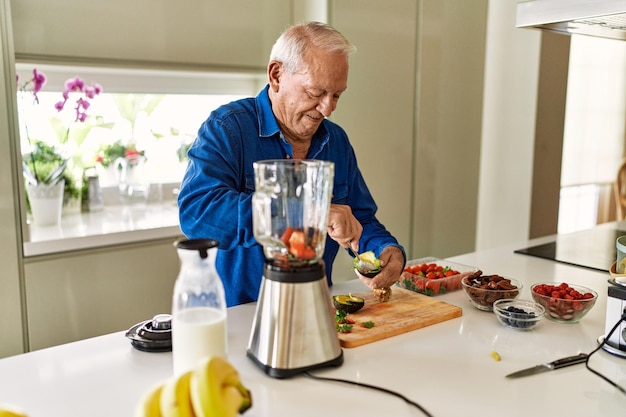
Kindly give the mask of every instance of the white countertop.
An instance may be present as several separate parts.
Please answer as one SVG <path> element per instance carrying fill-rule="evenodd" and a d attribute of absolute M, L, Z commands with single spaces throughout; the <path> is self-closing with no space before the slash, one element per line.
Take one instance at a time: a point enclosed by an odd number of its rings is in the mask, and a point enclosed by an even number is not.
<path fill-rule="evenodd" d="M 531 283 L 542 281 L 565 281 L 590 287 L 598 291 L 599 298 L 593 310 L 577 324 L 560 324 L 546 320 L 532 332 L 521 332 L 506 328 L 498 323 L 493 313 L 480 311 L 471 306 L 461 290 L 442 295 L 438 299 L 464 308 L 462 317 L 362 346 L 344 350 L 345 360 L 343 366 L 313 371 L 320 375 L 363 382 L 395 390 L 421 405 L 435 417 L 454 416 L 585 416 L 620 416 L 626 409 L 626 396 L 581 365 L 516 380 L 504 379 L 507 373 L 581 352 L 589 352 L 597 346 L 597 338 L 604 334 L 608 274 L 512 252 L 524 245 L 512 245 L 451 258 L 455 262 L 479 267 L 485 273 L 496 273 L 523 281 L 522 298 L 530 298 L 529 288 Z M 171 376 L 171 353 L 143 353 L 133 349 L 122 331 L 116 333 L 0 360 L 0 402 L 15 404 L 25 409 L 30 417 L 115 417 L 131 416 L 140 397 L 152 386 Z M 246 348 L 255 305 L 248 304 L 228 309 L 229 359 L 240 372 L 242 380 L 252 392 L 254 405 L 245 415 L 249 417 L 342 416 L 348 413 L 360 416 L 421 416 L 419 411 L 393 396 L 359 387 L 298 377 L 282 380 L 269 378 L 246 357 Z M 626 360 L 601 350 L 592 357 L 590 365 L 626 388 Z M 330 290 L 334 293 L 362 292 L 367 289 L 357 280 L 337 284 Z M 501 361 L 495 361 L 490 354 L 495 350 L 501 355 Z"/>
<path fill-rule="evenodd" d="M 182 235 L 180 231 L 177 206 L 173 203 L 107 206 L 101 211 L 82 213 L 64 213 L 60 224 L 55 226 L 36 227 L 29 224 L 30 240 L 24 243 L 24 253 L 26 257 L 93 248 L 166 238 L 170 238 Z"/>

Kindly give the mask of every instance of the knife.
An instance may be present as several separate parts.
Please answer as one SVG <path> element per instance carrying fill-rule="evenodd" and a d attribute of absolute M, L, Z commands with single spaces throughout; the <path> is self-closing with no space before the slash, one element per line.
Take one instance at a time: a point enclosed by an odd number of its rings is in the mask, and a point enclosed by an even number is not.
<path fill-rule="evenodd" d="M 559 359 L 552 362 L 546 363 L 541 364 L 530 368 L 525 369 L 506 375 L 506 378 L 517 378 L 536 374 L 540 373 L 554 370 L 573 365 L 585 362 L 588 355 L 585 353 L 580 353 L 580 354 Z"/>

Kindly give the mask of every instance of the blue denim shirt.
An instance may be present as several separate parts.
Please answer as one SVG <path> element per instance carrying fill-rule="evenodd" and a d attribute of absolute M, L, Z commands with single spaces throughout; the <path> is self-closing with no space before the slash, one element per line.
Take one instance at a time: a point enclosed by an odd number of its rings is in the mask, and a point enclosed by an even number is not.
<path fill-rule="evenodd" d="M 212 238 L 219 242 L 216 267 L 225 285 L 227 305 L 231 306 L 257 300 L 265 260 L 262 249 L 253 236 L 251 201 L 255 184 L 253 163 L 260 160 L 293 158 L 291 145 L 283 138 L 272 110 L 267 85 L 257 97 L 238 100 L 217 108 L 200 127 L 197 138 L 188 152 L 189 161 L 178 199 L 181 231 L 189 238 Z M 398 246 L 404 253 L 404 249 L 376 218 L 377 207 L 358 167 L 355 153 L 344 130 L 326 118 L 314 135 L 306 158 L 331 161 L 335 164 L 332 204 L 349 205 L 364 229 L 359 243 L 360 251 L 371 250 L 378 255 L 388 245 Z M 325 247 L 324 258 L 328 283 L 332 285 L 332 265 L 340 246 L 333 240 L 327 238 Z"/>

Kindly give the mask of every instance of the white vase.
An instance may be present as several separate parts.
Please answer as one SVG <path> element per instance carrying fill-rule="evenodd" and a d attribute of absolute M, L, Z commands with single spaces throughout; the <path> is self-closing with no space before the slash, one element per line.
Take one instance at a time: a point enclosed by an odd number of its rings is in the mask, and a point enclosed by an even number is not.
<path fill-rule="evenodd" d="M 119 171 L 119 180 L 118 187 L 121 200 L 123 203 L 132 205 L 139 204 L 145 205 L 148 201 L 150 192 L 151 183 L 149 173 L 145 165 L 146 158 L 143 155 L 133 159 L 119 158 L 115 161 Z"/>
<path fill-rule="evenodd" d="M 60 224 L 61 219 L 65 181 L 62 180 L 55 184 L 39 184 L 35 185 L 29 184 L 26 185 L 31 210 L 32 218 L 32 224 L 36 226 L 48 226 Z"/>

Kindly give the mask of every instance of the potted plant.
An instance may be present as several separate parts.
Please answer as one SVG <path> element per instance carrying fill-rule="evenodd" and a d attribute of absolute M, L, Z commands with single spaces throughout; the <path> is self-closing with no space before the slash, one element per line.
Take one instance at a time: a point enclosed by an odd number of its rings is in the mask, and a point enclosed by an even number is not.
<path fill-rule="evenodd" d="M 41 141 L 35 141 L 33 150 L 23 156 L 23 170 L 26 181 L 28 211 L 32 214 L 34 223 L 41 226 L 51 225 L 59 222 L 63 203 L 65 187 L 71 184 L 71 179 L 66 179 L 66 169 L 68 160 L 64 157 L 51 146 Z"/>
<path fill-rule="evenodd" d="M 28 123 L 23 123 L 26 136 L 30 149 L 23 156 L 23 171 L 26 183 L 27 195 L 27 205 L 32 213 L 34 223 L 40 225 L 54 224 L 60 221 L 60 208 L 56 210 L 58 198 L 62 207 L 64 198 L 79 198 L 80 192 L 74 179 L 67 170 L 69 158 L 64 156 L 62 152 L 53 145 L 38 139 L 31 138 L 28 128 Z M 90 106 L 90 100 L 102 92 L 102 87 L 97 84 L 88 85 L 81 79 L 76 77 L 66 81 L 61 100 L 54 104 L 58 113 L 71 106 L 73 110 L 72 120 L 65 130 L 63 136 L 57 139 L 59 147 L 66 143 L 69 137 L 72 124 L 77 122 L 82 123 L 87 119 L 87 110 Z M 18 97 L 20 105 L 28 104 L 34 106 L 39 104 L 38 94 L 46 83 L 46 76 L 35 68 L 31 79 L 20 85 L 18 76 Z M 43 200 L 51 205 L 42 209 Z"/>
<path fill-rule="evenodd" d="M 124 158 L 130 161 L 136 161 L 141 158 L 145 158 L 145 151 L 141 150 L 138 150 L 134 144 L 125 145 L 120 139 L 112 144 L 108 145 L 102 146 L 95 161 L 100 164 L 105 168 L 118 165 L 119 170 L 119 159 Z"/>
<path fill-rule="evenodd" d="M 33 144 L 34 149 L 23 156 L 23 167 L 25 177 L 28 183 L 35 185 L 40 184 L 51 185 L 56 184 L 64 179 L 66 167 L 67 167 L 68 159 L 64 157 L 53 147 L 43 142 L 35 140 Z"/>

